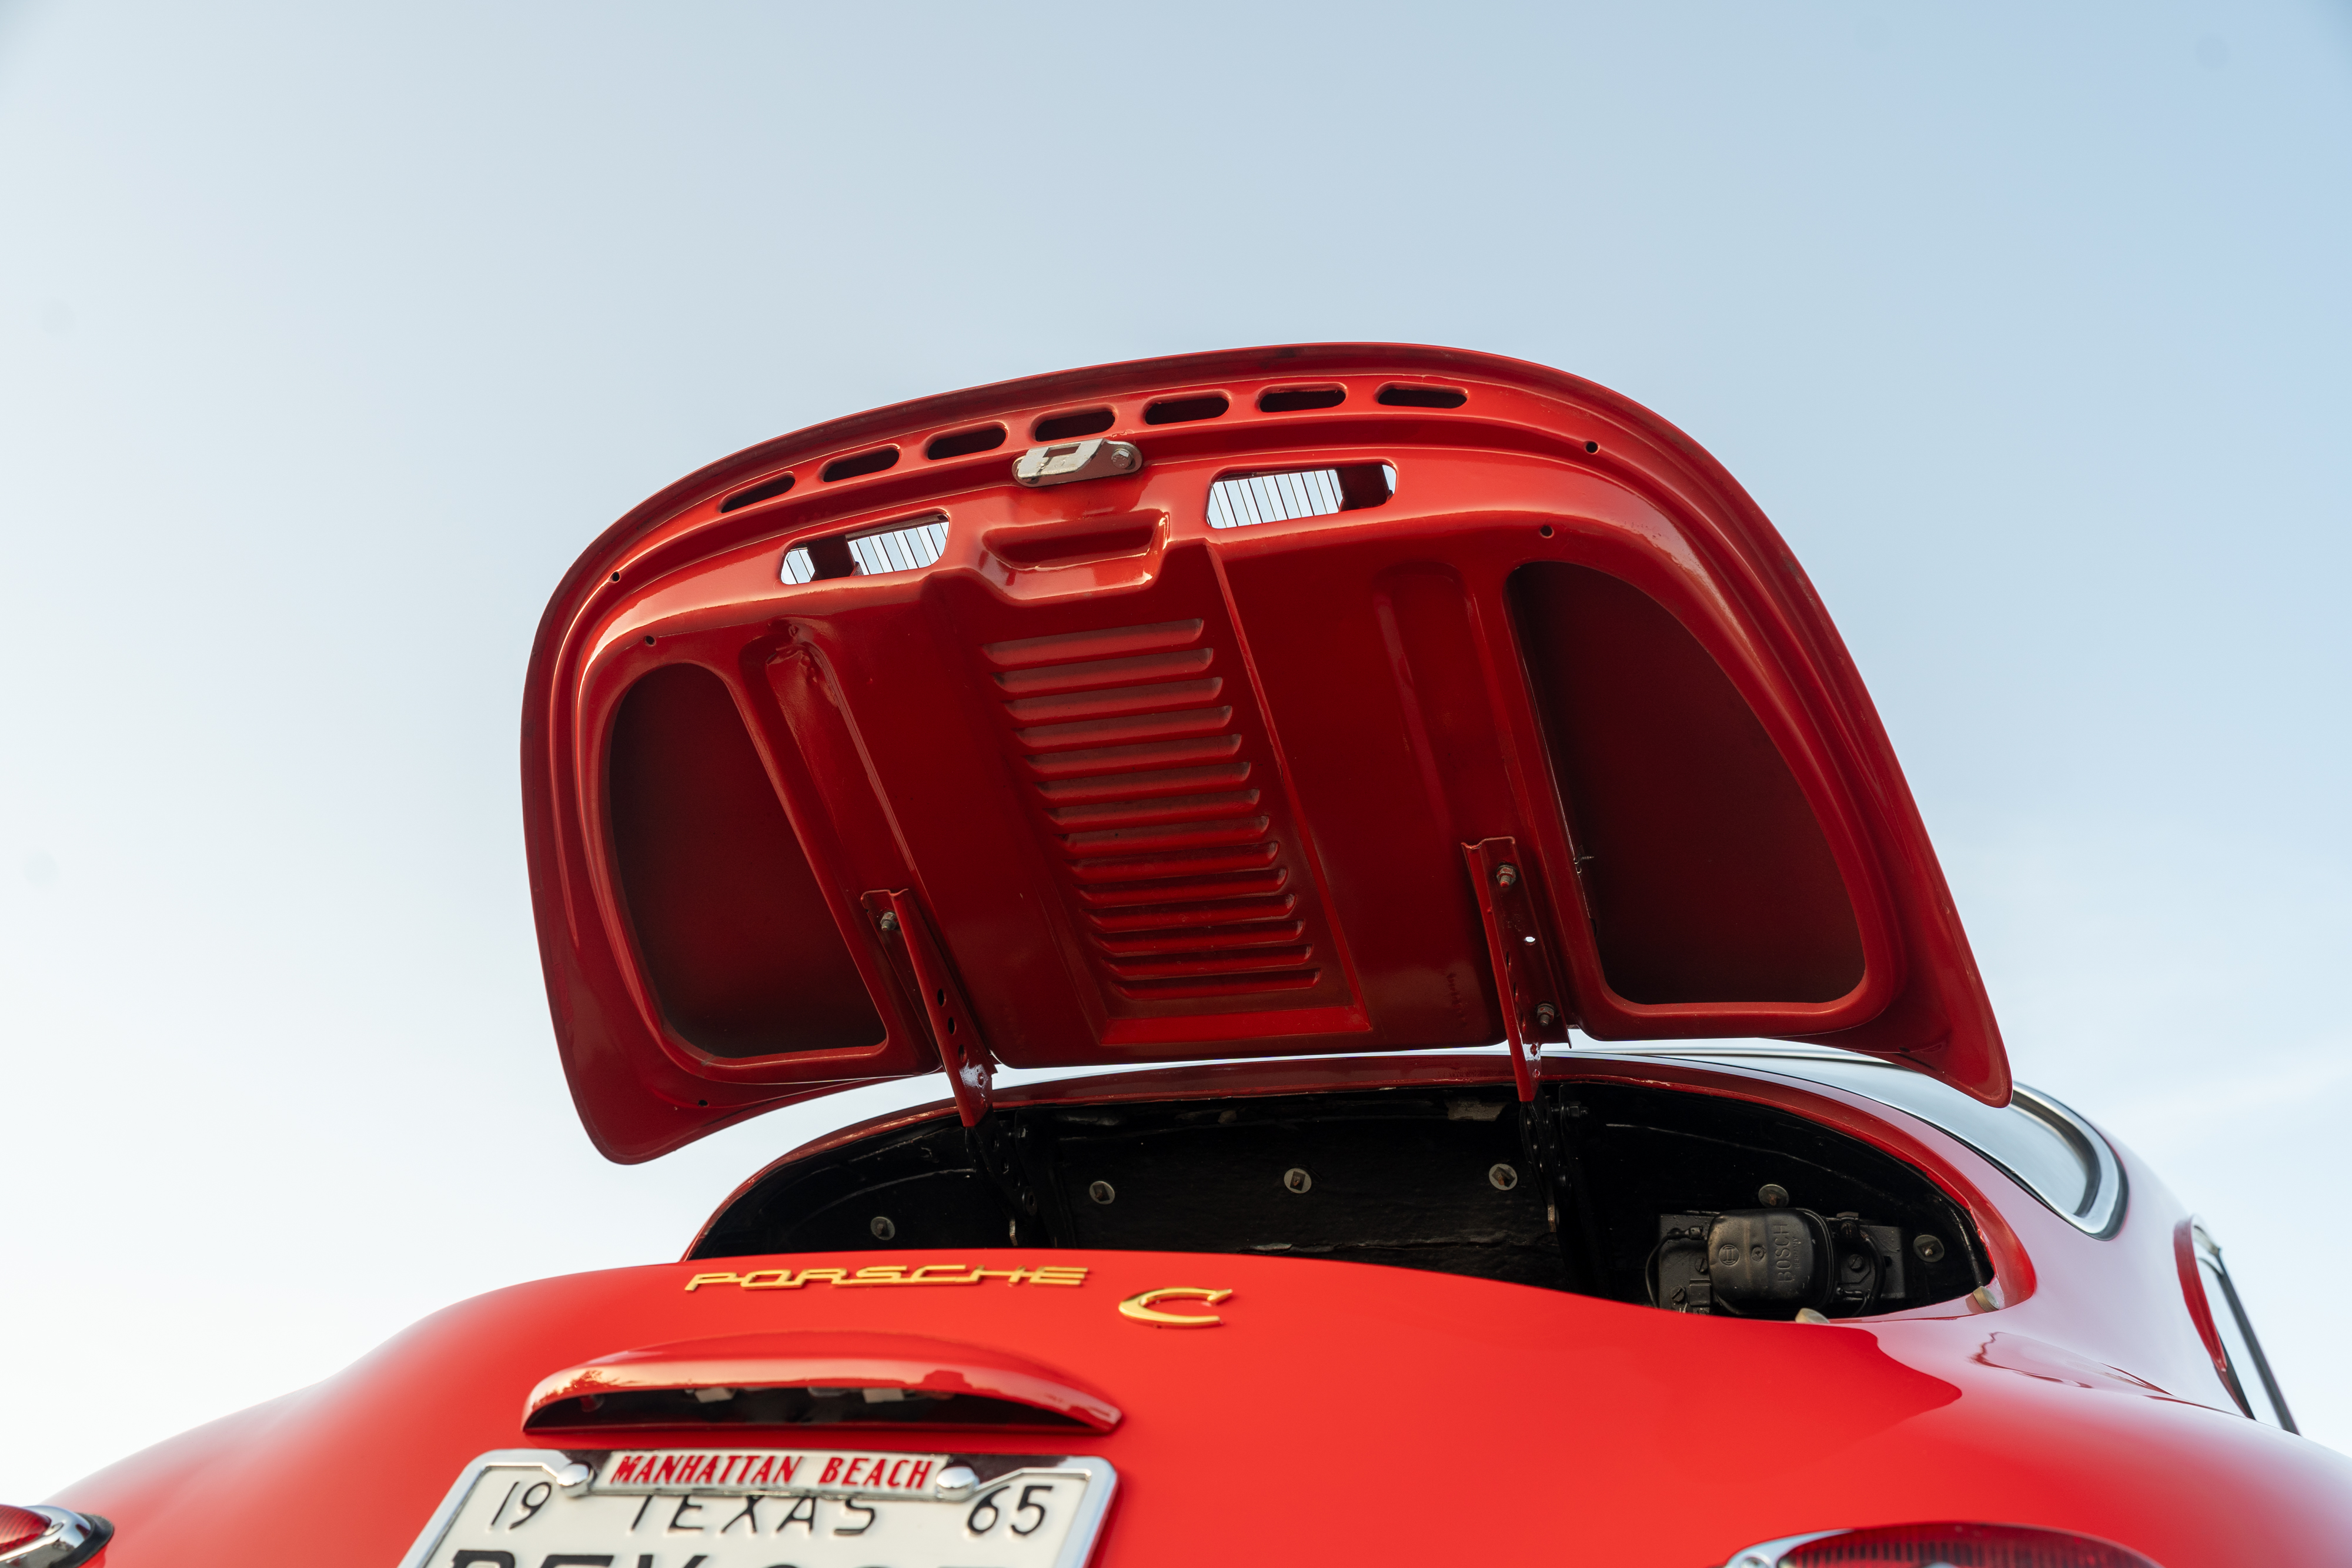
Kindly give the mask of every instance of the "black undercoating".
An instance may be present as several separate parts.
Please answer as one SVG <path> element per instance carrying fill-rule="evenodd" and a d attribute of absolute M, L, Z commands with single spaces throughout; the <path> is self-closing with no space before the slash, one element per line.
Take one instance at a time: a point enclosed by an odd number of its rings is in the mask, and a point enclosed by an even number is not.
<path fill-rule="evenodd" d="M 1297 1095 L 1021 1107 L 1000 1111 L 980 1138 L 950 1115 L 850 1144 L 772 1171 L 719 1215 L 691 1255 L 698 1260 L 785 1253 L 1032 1246 L 1286 1255 L 1394 1265 L 1642 1301 L 1663 1216 L 1753 1208 L 1769 1183 L 1794 1207 L 1900 1228 L 1906 1293 L 1881 1310 L 1958 1298 L 1990 1278 L 1980 1240 L 1960 1209 L 1917 1169 L 1829 1127 L 1781 1110 L 1716 1095 L 1620 1082 L 1548 1085 L 1534 1114 L 1526 1115 L 1508 1088 L 1410 1088 Z M 1912 1245 L 1922 1232 L 1944 1244 L 1928 1261 Z M 1554 1206 L 1538 1170 L 1548 1162 L 1556 1172 Z"/>

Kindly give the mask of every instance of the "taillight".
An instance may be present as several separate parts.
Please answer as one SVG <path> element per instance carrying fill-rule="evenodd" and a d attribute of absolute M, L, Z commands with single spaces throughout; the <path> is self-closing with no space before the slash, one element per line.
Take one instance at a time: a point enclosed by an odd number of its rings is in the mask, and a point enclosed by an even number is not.
<path fill-rule="evenodd" d="M 2157 1568 L 2148 1558 L 2110 1542 L 2063 1531 L 2013 1525 L 1948 1522 L 1902 1525 L 1789 1537 L 1735 1554 L 1725 1568 Z"/>
<path fill-rule="evenodd" d="M 73 1568 L 96 1554 L 112 1535 L 112 1526 L 103 1519 L 47 1506 L 26 1508 L 0 1504 L 0 1568 Z"/>

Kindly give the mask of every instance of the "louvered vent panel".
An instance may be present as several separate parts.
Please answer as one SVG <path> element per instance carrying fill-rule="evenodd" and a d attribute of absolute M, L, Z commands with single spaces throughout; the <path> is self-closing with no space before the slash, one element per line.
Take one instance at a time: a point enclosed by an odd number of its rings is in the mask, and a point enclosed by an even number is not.
<path fill-rule="evenodd" d="M 992 644 L 984 649 L 1052 849 L 1097 966 L 1112 992 L 1136 1002 L 1248 998 L 1312 988 L 1321 976 L 1315 937 L 1299 904 L 1304 894 L 1277 817 L 1279 789 L 1248 754 L 1247 683 L 1196 619 Z"/>

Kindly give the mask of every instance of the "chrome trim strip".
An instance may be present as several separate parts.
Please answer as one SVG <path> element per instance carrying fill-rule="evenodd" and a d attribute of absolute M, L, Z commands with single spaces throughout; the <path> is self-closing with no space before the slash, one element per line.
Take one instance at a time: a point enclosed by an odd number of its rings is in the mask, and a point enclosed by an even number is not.
<path fill-rule="evenodd" d="M 2252 1360 L 2255 1372 L 2282 1427 L 2286 1433 L 2301 1435 L 2298 1428 L 2223 1259 L 2221 1246 L 2210 1234 L 2200 1217 L 2191 1218 L 2191 1242 L 2200 1260 L 2208 1262 L 2226 1298 L 2221 1305 L 2232 1315 Z M 2259 1420 L 2242 1387 L 2232 1389 L 2250 1418 Z M 2209 1291 L 2209 1311 L 2213 1309 Z"/>
<path fill-rule="evenodd" d="M 401 1563 L 400 1568 L 427 1568 L 477 1481 L 488 1469 L 503 1466 L 541 1468 L 556 1483 L 571 1490 L 585 1485 L 595 1474 L 587 1461 L 602 1460 L 603 1453 L 593 1456 L 542 1449 L 502 1449 L 484 1453 L 466 1466 Z M 1085 1494 L 1052 1568 L 1085 1568 L 1118 1484 L 1118 1472 L 1107 1459 L 1092 1456 L 1072 1456 L 1010 1466 L 986 1479 L 991 1487 L 1020 1475 L 1077 1474 L 1087 1479 Z M 949 1455 L 950 1463 L 1002 1464 L 1011 1455 Z M 0 1558 L 0 1568 L 20 1568 L 16 1557 Z M 34 1511 L 55 1515 L 65 1511 L 40 1509 Z"/>
<path fill-rule="evenodd" d="M 2078 1228 L 2100 1239 L 2111 1237 L 2119 1229 L 2127 1203 L 2127 1184 L 2122 1166 L 2104 1136 L 2085 1119 L 2053 1097 L 2024 1085 L 2013 1085 L 2012 1102 L 2048 1125 L 2076 1150 L 2078 1157 L 2087 1155 L 2094 1176 L 2075 1213 L 2067 1214 L 2011 1171 L 2010 1175 Z M 2002 1163 L 1991 1154 L 1979 1150 L 1999 1166 Z"/>
<path fill-rule="evenodd" d="M 2012 1086 L 2012 1106 L 2042 1124 L 2074 1152 L 2091 1176 L 2076 1211 L 2069 1213 L 1995 1152 L 1925 1110 L 1871 1094 L 1867 1089 L 1842 1082 L 1824 1085 L 1857 1094 L 1932 1125 L 1986 1159 L 2028 1194 L 2078 1229 L 2098 1239 L 2112 1238 L 2120 1228 L 2129 1201 L 2126 1175 L 2109 1144 L 2092 1124 L 2050 1095 L 2020 1083 Z M 1610 1044 L 1576 1052 L 1579 1059 L 1619 1058 L 1678 1060 L 1742 1071 L 1771 1072 L 1773 1062 L 1815 1061 L 1925 1076 L 1897 1064 L 1836 1048 L 1689 1040 L 1668 1045 Z M 1790 1067 L 1773 1075 L 1818 1088 L 1825 1083 Z"/>

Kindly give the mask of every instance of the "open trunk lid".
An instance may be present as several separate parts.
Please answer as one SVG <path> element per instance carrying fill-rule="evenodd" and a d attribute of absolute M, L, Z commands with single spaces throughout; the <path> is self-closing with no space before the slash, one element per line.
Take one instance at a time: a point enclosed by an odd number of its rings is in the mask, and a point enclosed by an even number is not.
<path fill-rule="evenodd" d="M 609 1156 L 644 1160 L 758 1111 L 848 1084 L 948 1068 L 970 1120 L 984 1113 L 989 1069 L 1511 1044 L 1516 1063 L 1576 1028 L 1596 1040 L 1784 1035 L 1900 1059 L 1996 1104 L 2010 1092 L 2000 1038 L 1926 831 L 1860 678 L 1808 580 L 1750 498 L 1680 431 L 1592 383 L 1516 361 L 1423 347 L 1328 345 L 1193 355 L 1043 376 L 890 407 L 779 438 L 687 478 L 615 524 L 574 564 L 543 617 L 526 689 L 522 768 L 534 903 L 557 1037 L 583 1121 Z"/>

